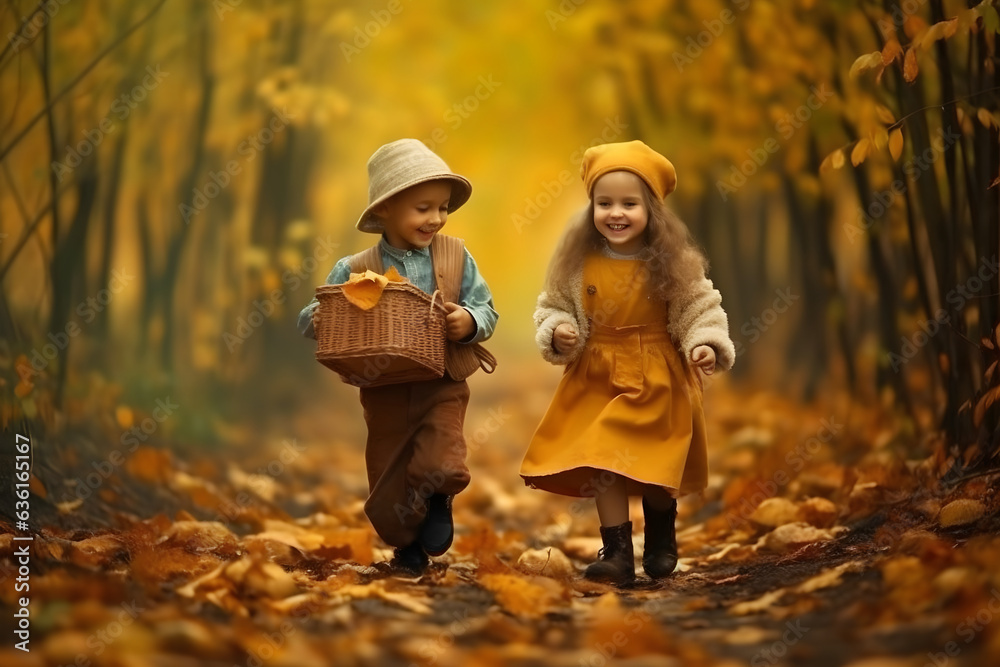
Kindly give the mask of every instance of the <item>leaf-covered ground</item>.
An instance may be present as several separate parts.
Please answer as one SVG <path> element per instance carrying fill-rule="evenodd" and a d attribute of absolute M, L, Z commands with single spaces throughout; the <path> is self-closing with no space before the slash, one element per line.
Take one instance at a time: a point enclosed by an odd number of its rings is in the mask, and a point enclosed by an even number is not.
<path fill-rule="evenodd" d="M 230 446 L 221 449 L 174 443 L 166 431 L 133 448 L 122 444 L 121 433 L 149 416 L 121 407 L 36 448 L 30 588 L 31 652 L 18 651 L 6 632 L 0 665 L 281 665 L 291 667 L 330 665 L 775 665 L 985 665 L 1000 657 L 1000 523 L 997 494 L 1000 476 L 979 476 L 945 488 L 933 481 L 943 462 L 934 458 L 906 461 L 896 452 L 912 450 L 912 427 L 877 408 L 830 396 L 807 408 L 764 393 L 742 393 L 717 380 L 708 392 L 713 476 L 706 494 L 680 503 L 680 569 L 666 582 L 654 583 L 640 573 L 636 585 L 623 589 L 586 582 L 579 575 L 600 546 L 593 503 L 526 489 L 517 474 L 522 451 L 551 393 L 550 384 L 514 391 L 477 379 L 467 422 L 473 483 L 454 503 L 458 534 L 453 548 L 419 579 L 391 576 L 374 564 L 391 556 L 364 518 L 363 428 L 349 388 L 268 430 L 217 424 Z M 6 523 L 0 539 L 5 624 L 16 604 L 13 526 Z M 643 552 L 641 508 L 633 504 L 637 561 Z"/>

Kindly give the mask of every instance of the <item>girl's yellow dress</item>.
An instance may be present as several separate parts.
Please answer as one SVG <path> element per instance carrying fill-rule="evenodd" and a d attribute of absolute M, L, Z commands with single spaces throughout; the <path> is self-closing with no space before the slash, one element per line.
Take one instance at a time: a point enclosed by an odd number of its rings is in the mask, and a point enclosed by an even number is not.
<path fill-rule="evenodd" d="M 700 379 L 682 357 L 666 332 L 666 303 L 650 297 L 649 275 L 642 260 L 613 258 L 598 254 L 586 257 L 583 272 L 583 303 L 592 331 L 580 357 L 568 365 L 550 405 L 530 443 L 519 473 L 529 486 L 568 496 L 593 496 L 609 484 L 611 476 L 601 471 L 611 471 L 626 477 L 629 495 L 642 495 L 644 484 L 665 487 L 674 497 L 703 490 L 707 482 L 707 451 Z"/>

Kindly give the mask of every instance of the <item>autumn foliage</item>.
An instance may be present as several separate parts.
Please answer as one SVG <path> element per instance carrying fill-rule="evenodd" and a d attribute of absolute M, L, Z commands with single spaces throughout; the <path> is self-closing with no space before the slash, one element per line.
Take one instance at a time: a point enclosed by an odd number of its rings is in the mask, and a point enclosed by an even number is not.
<path fill-rule="evenodd" d="M 681 665 L 988 665 L 1000 655 L 998 501 L 1000 434 L 1000 128 L 997 1 L 656 0 L 518 3 L 150 0 L 131 3 L 14 1 L 0 9 L 0 446 L 0 612 L 21 607 L 12 450 L 17 435 L 32 439 L 30 600 L 32 653 L 0 644 L 2 665 L 285 664 L 553 665 L 656 664 L 666 657 Z M 733 374 L 712 378 L 706 389 L 712 477 L 705 495 L 680 504 L 680 568 L 670 580 L 620 589 L 582 581 L 579 574 L 600 547 L 594 502 L 526 490 L 517 474 L 520 458 L 559 377 L 535 352 L 530 316 L 552 248 L 569 216 L 586 203 L 577 172 L 586 146 L 638 137 L 665 154 L 678 169 L 678 188 L 668 199 L 710 259 L 738 354 Z M 455 500 L 456 544 L 421 578 L 395 577 L 382 565 L 391 555 L 365 519 L 364 427 L 355 392 L 318 363 L 294 321 L 336 260 L 375 241 L 352 227 L 366 200 L 365 160 L 378 145 L 407 135 L 421 139 L 475 184 L 472 200 L 448 220 L 448 233 L 464 238 L 496 295 L 498 371 L 474 377 L 466 432 L 473 483 Z M 641 512 L 636 504 L 636 555 L 642 554 Z"/>

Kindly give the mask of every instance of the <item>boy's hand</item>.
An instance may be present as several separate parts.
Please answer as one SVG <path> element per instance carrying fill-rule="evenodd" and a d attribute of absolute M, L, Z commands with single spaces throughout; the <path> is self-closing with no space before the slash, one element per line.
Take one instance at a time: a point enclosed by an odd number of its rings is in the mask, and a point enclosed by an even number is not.
<path fill-rule="evenodd" d="M 476 331 L 476 324 L 471 314 L 464 307 L 452 302 L 446 302 L 444 306 L 446 310 L 446 330 L 448 340 L 455 341 L 462 341 Z"/>
<path fill-rule="evenodd" d="M 578 340 L 578 334 L 575 328 L 569 323 L 562 323 L 556 327 L 553 333 L 553 345 L 557 352 L 561 354 L 565 354 L 575 346 Z"/>
<path fill-rule="evenodd" d="M 691 360 L 694 365 L 702 370 L 705 375 L 712 375 L 715 369 L 716 355 L 713 348 L 707 345 L 698 345 L 692 351 L 691 356 Z"/>

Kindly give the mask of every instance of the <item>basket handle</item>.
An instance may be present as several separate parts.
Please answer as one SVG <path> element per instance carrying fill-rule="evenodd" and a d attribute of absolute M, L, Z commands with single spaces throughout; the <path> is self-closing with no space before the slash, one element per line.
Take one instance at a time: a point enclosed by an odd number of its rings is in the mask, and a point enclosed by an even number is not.
<path fill-rule="evenodd" d="M 473 345 L 473 351 L 479 362 L 480 367 L 486 374 L 491 374 L 496 370 L 497 362 L 496 357 L 480 344 Z"/>
<path fill-rule="evenodd" d="M 435 290 L 432 295 L 430 304 L 429 315 L 432 315 L 435 308 L 436 307 L 445 313 L 444 298 L 442 290 Z M 437 304 L 436 300 L 439 295 L 441 295 L 442 302 Z"/>

